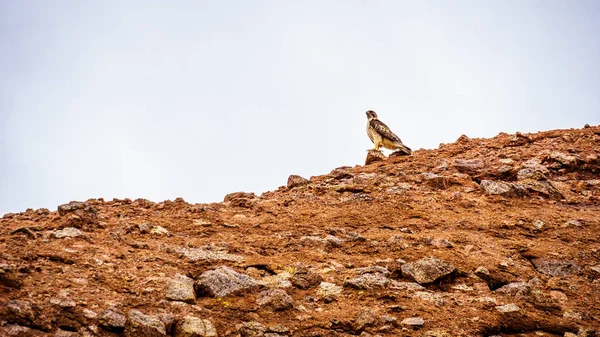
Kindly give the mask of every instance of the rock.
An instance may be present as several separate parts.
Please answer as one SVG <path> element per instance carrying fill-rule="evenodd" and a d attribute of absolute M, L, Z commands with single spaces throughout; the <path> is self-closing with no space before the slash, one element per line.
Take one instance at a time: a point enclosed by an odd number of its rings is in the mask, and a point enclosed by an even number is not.
<path fill-rule="evenodd" d="M 453 248 L 454 246 L 454 244 L 450 241 L 446 239 L 445 239 L 435 238 L 437 239 L 433 239 L 428 243 L 438 248 Z"/>
<path fill-rule="evenodd" d="M 421 174 L 422 180 L 424 184 L 436 189 L 446 189 L 450 186 L 450 182 L 448 178 L 444 176 L 441 176 L 430 172 L 426 172 Z"/>
<path fill-rule="evenodd" d="M 324 238 L 328 244 L 332 247 L 341 247 L 344 242 L 344 240 L 332 235 L 328 235 Z"/>
<path fill-rule="evenodd" d="M 545 223 L 543 221 L 539 220 L 535 220 L 533 223 L 533 228 L 536 230 L 542 230 L 545 225 Z"/>
<path fill-rule="evenodd" d="M 506 315 L 518 315 L 522 314 L 521 309 L 520 307 L 515 304 L 505 304 L 507 305 L 497 306 L 494 308 L 499 312 Z"/>
<path fill-rule="evenodd" d="M 556 200 L 560 200 L 564 198 L 562 194 L 551 182 L 547 181 L 539 181 L 528 179 L 513 185 L 518 189 L 523 189 L 530 192 L 534 192 L 542 195 L 542 196 L 550 198 Z"/>
<path fill-rule="evenodd" d="M 114 332 L 118 333 L 124 331 L 127 319 L 123 313 L 119 310 L 113 308 L 109 308 L 104 310 L 99 313 L 98 324 L 104 329 L 110 332 Z"/>
<path fill-rule="evenodd" d="M 20 300 L 12 300 L 7 303 L 5 307 L 0 309 L 0 321 L 8 321 L 12 323 L 29 326 L 33 325 L 38 315 L 36 311 L 29 302 Z"/>
<path fill-rule="evenodd" d="M 322 281 L 322 277 L 318 274 L 312 271 L 305 267 L 303 267 L 295 271 L 293 275 L 290 279 L 292 285 L 298 288 L 303 289 L 308 289 L 312 287 L 319 285 Z"/>
<path fill-rule="evenodd" d="M 240 337 L 263 337 L 265 333 L 267 330 L 265 326 L 258 322 L 254 321 L 250 322 L 246 322 L 242 323 L 238 330 L 239 334 L 240 332 Z"/>
<path fill-rule="evenodd" d="M 310 181 L 298 175 L 291 175 L 288 177 L 287 184 L 287 188 L 290 189 L 297 187 L 306 185 L 310 183 Z"/>
<path fill-rule="evenodd" d="M 193 262 L 197 262 L 206 260 L 221 261 L 243 262 L 244 258 L 238 255 L 230 254 L 226 251 L 220 250 L 208 250 L 201 248 L 189 248 L 178 247 L 174 248 L 171 248 L 170 251 L 184 255 L 188 259 Z"/>
<path fill-rule="evenodd" d="M 163 227 L 159 226 L 154 226 L 150 232 L 150 234 L 159 235 L 168 235 L 170 234 L 168 230 Z"/>
<path fill-rule="evenodd" d="M 581 269 L 578 265 L 571 261 L 565 260 L 548 259 L 540 258 L 536 258 L 531 260 L 535 267 L 537 271 L 543 274 L 555 277 L 566 276 L 579 273 Z"/>
<path fill-rule="evenodd" d="M 16 271 L 14 266 L 12 266 L 6 263 L 0 263 L 0 285 L 3 285 L 7 287 L 14 288 L 22 288 L 23 282 L 21 278 Z"/>
<path fill-rule="evenodd" d="M 211 321 L 207 319 L 203 319 L 192 316 L 186 316 L 176 325 L 174 337 L 216 337 L 217 333 Z"/>
<path fill-rule="evenodd" d="M 196 299 L 195 295 L 194 286 L 194 282 L 192 279 L 180 274 L 177 274 L 174 279 L 169 280 L 167 284 L 166 297 L 168 300 L 179 301 L 190 303 L 194 303 Z"/>
<path fill-rule="evenodd" d="M 86 235 L 80 230 L 76 228 L 72 227 L 68 227 L 61 230 L 54 231 L 51 235 L 52 237 L 60 239 L 70 237 L 72 238 L 84 236 Z"/>
<path fill-rule="evenodd" d="M 381 151 L 371 149 L 371 150 L 368 151 L 367 156 L 365 161 L 365 165 L 369 165 L 373 163 L 385 160 L 386 157 L 385 156 Z"/>
<path fill-rule="evenodd" d="M 390 285 L 390 289 L 396 290 L 400 290 L 417 291 L 424 290 L 427 288 L 425 288 L 419 284 L 414 282 L 400 282 L 393 280 L 392 281 Z"/>
<path fill-rule="evenodd" d="M 545 159 L 545 161 L 552 161 L 556 162 L 558 167 L 562 166 L 563 167 L 569 167 L 571 168 L 576 166 L 578 161 L 578 157 L 569 155 L 559 152 L 556 151 L 549 154 Z"/>
<path fill-rule="evenodd" d="M 72 300 L 67 298 L 58 297 L 56 298 L 52 298 L 50 299 L 50 303 L 62 309 L 71 309 L 76 307 L 76 303 Z"/>
<path fill-rule="evenodd" d="M 257 301 L 257 304 L 262 307 L 266 307 L 272 310 L 277 311 L 284 311 L 293 308 L 293 302 L 292 298 L 288 295 L 286 291 L 282 289 L 269 289 L 259 293 Z"/>
<path fill-rule="evenodd" d="M 380 273 L 367 273 L 345 281 L 344 286 L 364 290 L 380 289 L 387 288 L 389 284 L 389 279 Z"/>
<path fill-rule="evenodd" d="M 198 279 L 195 286 L 198 296 L 204 296 L 223 297 L 228 295 L 250 290 L 255 288 L 257 285 L 256 281 L 248 276 L 237 272 L 226 266 L 222 266 L 215 269 L 204 272 Z"/>
<path fill-rule="evenodd" d="M 485 166 L 483 161 L 479 159 L 469 159 L 471 160 L 463 159 L 455 159 L 453 163 L 453 165 L 456 169 L 460 171 L 473 173 L 478 171 L 483 168 Z"/>
<path fill-rule="evenodd" d="M 420 260 L 402 265 L 401 267 L 403 275 L 408 277 L 414 280 L 420 284 L 432 283 L 442 278 L 449 276 L 455 272 L 455 267 L 436 258 L 425 258 Z"/>
<path fill-rule="evenodd" d="M 0 326 L 0 336 L 13 337 L 28 337 L 41 336 L 41 333 L 36 335 L 35 331 L 30 328 L 24 326 L 16 325 L 8 325 L 6 326 Z"/>
<path fill-rule="evenodd" d="M 98 223 L 97 214 L 97 210 L 85 202 L 78 202 L 74 201 L 69 203 L 58 206 L 58 212 L 61 217 L 65 219 L 65 224 L 70 227 L 80 228 L 85 225 L 95 225 Z"/>
<path fill-rule="evenodd" d="M 373 273 L 378 273 L 382 274 L 387 277 L 390 273 L 388 269 L 384 267 L 380 266 L 372 266 L 368 267 L 358 268 L 354 271 L 359 275 Z"/>
<path fill-rule="evenodd" d="M 526 296 L 530 294 L 530 290 L 531 290 L 530 286 L 525 282 L 514 282 L 505 285 L 495 290 L 496 292 L 510 295 L 515 296 Z"/>
<path fill-rule="evenodd" d="M 325 282 L 321 282 L 316 292 L 316 295 L 320 297 L 324 302 L 328 303 L 337 300 L 338 295 L 342 293 L 343 288 L 339 286 L 332 283 Z"/>
<path fill-rule="evenodd" d="M 172 335 L 176 322 L 177 324 L 176 318 L 173 314 L 169 313 L 159 313 L 157 316 L 158 318 L 165 326 L 166 331 L 167 335 Z"/>
<path fill-rule="evenodd" d="M 166 336 L 166 329 L 164 323 L 160 319 L 155 316 L 146 315 L 139 311 L 132 308 L 129 312 L 125 330 L 125 336 L 135 337 L 139 336 L 156 337 Z"/>
<path fill-rule="evenodd" d="M 137 226 L 141 234 L 146 234 L 150 232 L 153 227 L 154 226 L 150 223 L 147 222 L 145 223 L 140 224 Z"/>
<path fill-rule="evenodd" d="M 253 205 L 253 199 L 255 198 L 255 194 L 253 193 L 241 192 L 234 192 L 236 193 L 231 193 L 226 195 L 224 198 L 224 202 L 228 202 L 232 206 L 247 208 L 251 208 Z"/>
<path fill-rule="evenodd" d="M 361 310 L 357 315 L 353 325 L 353 329 L 357 332 L 364 330 L 367 327 L 373 326 L 377 320 L 377 315 L 375 311 L 371 309 L 367 308 Z"/>
<path fill-rule="evenodd" d="M 489 195 L 499 195 L 509 197 L 516 197 L 526 195 L 526 189 L 522 186 L 515 184 L 504 182 L 500 182 L 489 180 L 481 180 L 480 187 Z"/>
<path fill-rule="evenodd" d="M 420 317 L 409 317 L 411 318 L 406 318 L 401 321 L 401 325 L 404 325 L 409 326 L 414 328 L 418 328 L 423 326 L 424 324 L 424 320 Z"/>

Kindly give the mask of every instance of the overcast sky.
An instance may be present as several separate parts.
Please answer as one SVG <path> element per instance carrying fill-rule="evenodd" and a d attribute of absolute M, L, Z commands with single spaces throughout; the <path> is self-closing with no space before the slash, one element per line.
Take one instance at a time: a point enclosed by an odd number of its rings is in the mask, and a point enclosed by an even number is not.
<path fill-rule="evenodd" d="M 451 1 L 303 1 L 281 0 L 266 1 L 58 0 L 0 0 L 0 214 L 43 207 L 55 210 L 58 204 L 91 198 L 146 198 L 156 202 L 181 196 L 188 202 L 220 202 L 226 193 L 243 190 L 259 193 L 284 185 L 290 173 L 307 177 L 326 173 L 338 166 L 362 164 L 371 144 L 365 132 L 365 111 L 372 108 L 411 149 L 435 148 L 441 143 L 454 142 L 462 133 L 472 137 L 490 137 L 502 132 L 528 132 L 600 124 L 600 1 L 553 0 Z"/>

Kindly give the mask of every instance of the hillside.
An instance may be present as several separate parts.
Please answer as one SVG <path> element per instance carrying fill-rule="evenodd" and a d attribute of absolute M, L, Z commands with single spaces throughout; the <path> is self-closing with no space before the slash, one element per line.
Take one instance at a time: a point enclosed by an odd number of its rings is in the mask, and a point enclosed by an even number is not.
<path fill-rule="evenodd" d="M 259 196 L 241 192 L 228 194 L 221 203 L 190 204 L 181 199 L 156 203 L 145 200 L 90 200 L 62 205 L 55 211 L 41 209 L 6 215 L 0 220 L 0 336 L 433 336 L 600 336 L 600 126 L 573 130 L 556 130 L 531 134 L 502 134 L 490 139 L 470 139 L 465 136 L 438 149 L 415 151 L 412 156 L 394 156 L 362 166 L 336 168 L 331 173 L 306 179 L 291 175 L 288 185 Z"/>

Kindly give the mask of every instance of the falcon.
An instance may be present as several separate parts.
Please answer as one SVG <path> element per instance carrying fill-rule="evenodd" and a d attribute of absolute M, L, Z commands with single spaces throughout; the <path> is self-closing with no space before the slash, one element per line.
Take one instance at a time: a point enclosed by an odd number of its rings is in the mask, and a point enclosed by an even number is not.
<path fill-rule="evenodd" d="M 374 144 L 373 150 L 379 151 L 379 147 L 383 147 L 391 150 L 395 150 L 400 154 L 409 155 L 413 152 L 409 147 L 405 146 L 397 135 L 392 132 L 388 126 L 379 120 L 375 111 L 369 110 L 366 113 L 368 119 L 367 128 L 367 135 Z"/>

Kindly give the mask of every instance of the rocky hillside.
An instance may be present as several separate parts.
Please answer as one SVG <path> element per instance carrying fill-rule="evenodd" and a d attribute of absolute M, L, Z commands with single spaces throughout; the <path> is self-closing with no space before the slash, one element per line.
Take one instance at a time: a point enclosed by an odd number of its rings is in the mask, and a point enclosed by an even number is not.
<path fill-rule="evenodd" d="M 58 206 L 57 212 L 41 209 L 6 215 L 0 220 L 0 336 L 299 336 L 600 336 L 600 127 L 587 127 L 577 130 L 558 130 L 529 134 L 501 134 L 491 139 L 471 139 L 462 135 L 455 143 L 441 145 L 439 149 L 415 151 L 412 156 L 384 157 L 369 152 L 368 165 L 336 168 L 328 174 L 307 179 L 291 175 L 287 185 L 259 196 L 243 192 L 228 194 L 221 203 L 190 204 L 181 199 L 156 203 L 145 200 L 111 200 L 93 199 Z"/>

